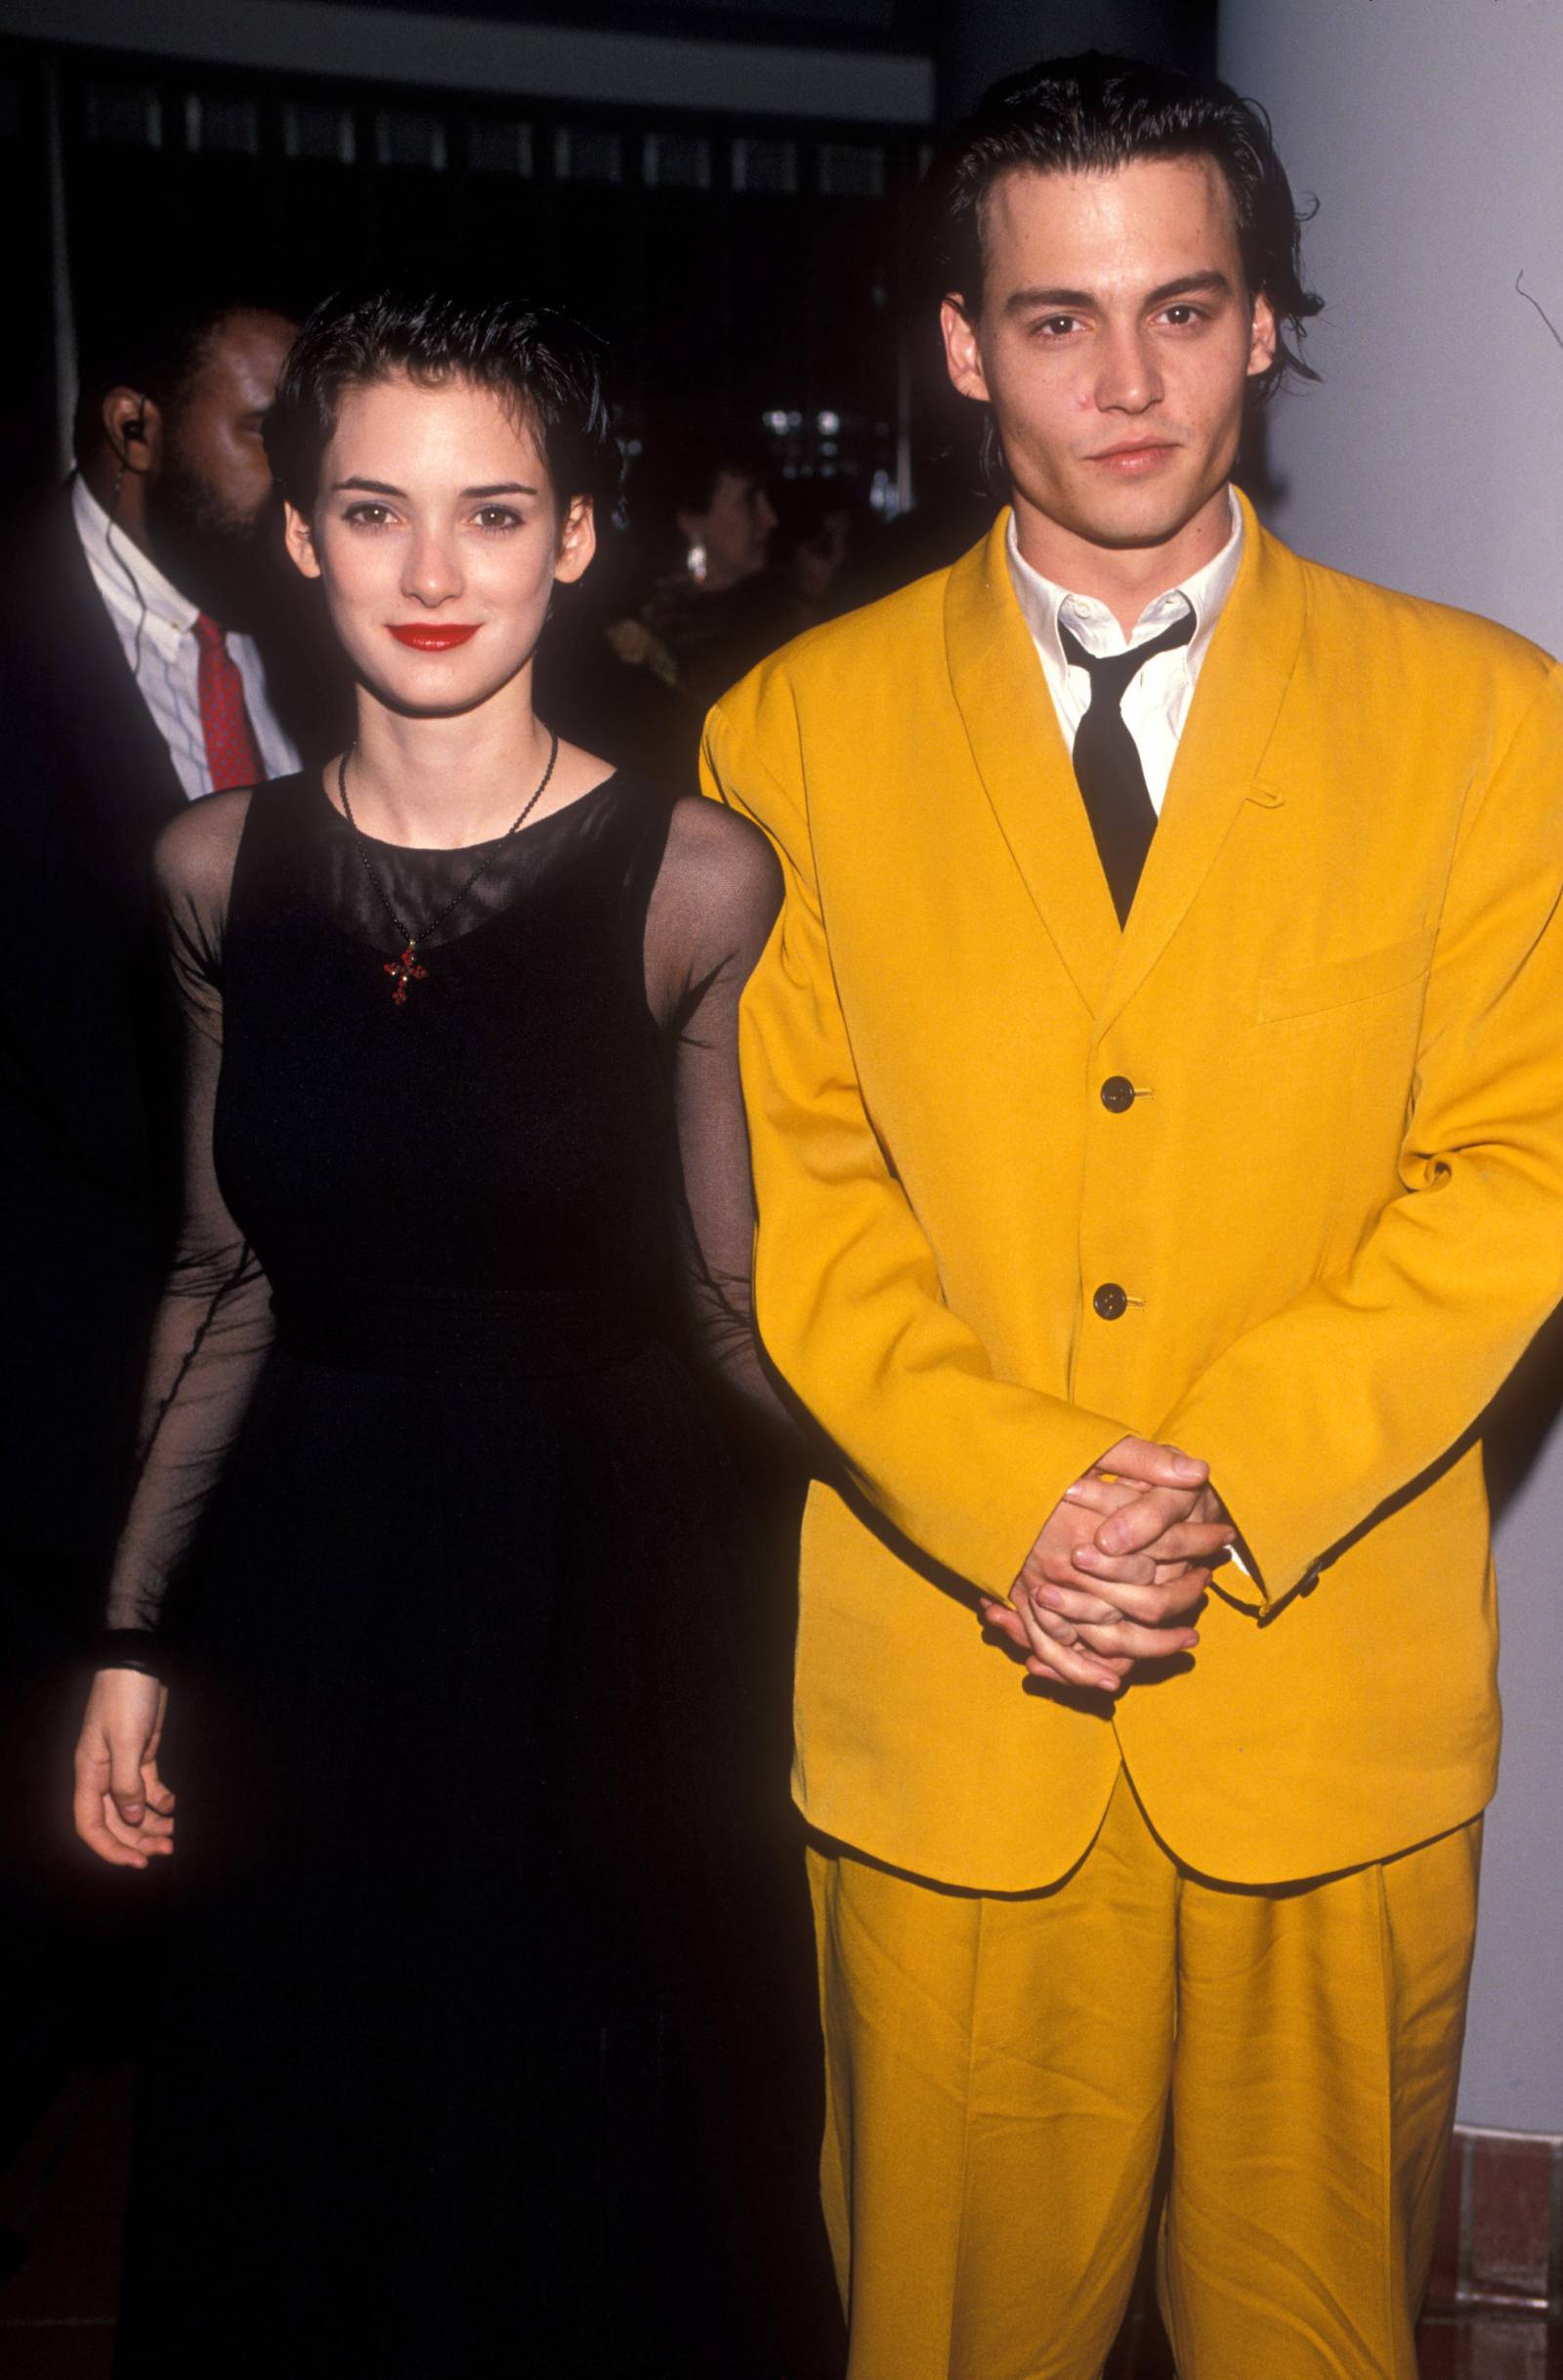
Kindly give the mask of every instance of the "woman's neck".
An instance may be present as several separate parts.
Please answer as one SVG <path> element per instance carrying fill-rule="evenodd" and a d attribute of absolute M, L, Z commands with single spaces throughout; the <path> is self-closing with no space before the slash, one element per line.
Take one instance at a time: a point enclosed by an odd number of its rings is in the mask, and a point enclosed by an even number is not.
<path fill-rule="evenodd" d="M 451 716 L 411 716 L 391 710 L 363 689 L 359 692 L 356 737 L 348 762 L 349 790 L 356 822 L 377 839 L 421 849 L 457 849 L 500 836 L 506 831 L 548 765 L 552 737 L 532 713 L 529 668 L 475 710 Z M 332 799 L 337 799 L 337 771 L 327 772 Z"/>

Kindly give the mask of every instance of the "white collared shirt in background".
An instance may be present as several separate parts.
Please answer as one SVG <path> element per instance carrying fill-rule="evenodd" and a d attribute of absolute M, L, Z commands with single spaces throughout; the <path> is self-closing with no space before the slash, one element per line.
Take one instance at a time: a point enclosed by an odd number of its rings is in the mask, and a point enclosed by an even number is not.
<path fill-rule="evenodd" d="M 212 791 L 198 696 L 198 649 L 193 631 L 198 612 L 127 536 L 116 531 L 110 540 L 108 516 L 77 473 L 71 489 L 72 515 L 91 574 L 117 632 L 123 652 L 188 798 L 196 799 Z M 292 774 L 300 765 L 297 749 L 275 717 L 267 698 L 264 667 L 252 638 L 230 631 L 226 647 L 239 672 L 259 759 L 267 779 Z"/>
<path fill-rule="evenodd" d="M 1241 562 L 1244 535 L 1241 509 L 1229 489 L 1231 534 L 1219 553 L 1197 573 L 1148 605 L 1127 638 L 1108 608 L 1092 598 L 1077 595 L 1043 576 L 1020 554 L 1012 513 L 1007 533 L 1008 564 L 1016 596 L 1036 648 L 1067 746 L 1073 752 L 1076 734 L 1092 696 L 1089 673 L 1067 659 L 1058 630 L 1061 618 L 1092 658 L 1122 653 L 1154 639 L 1192 610 L 1197 626 L 1190 643 L 1150 659 L 1131 681 L 1121 702 L 1121 717 L 1136 744 L 1152 804 L 1160 816 L 1184 721 L 1204 659 Z"/>

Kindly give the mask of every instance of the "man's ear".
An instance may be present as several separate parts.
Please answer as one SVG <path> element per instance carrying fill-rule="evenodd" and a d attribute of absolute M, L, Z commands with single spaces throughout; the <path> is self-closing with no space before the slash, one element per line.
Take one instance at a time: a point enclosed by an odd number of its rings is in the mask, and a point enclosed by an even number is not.
<path fill-rule="evenodd" d="M 104 427 L 120 468 L 140 475 L 156 474 L 161 464 L 164 440 L 162 413 L 153 400 L 126 385 L 116 385 L 106 396 L 100 412 Z"/>
<path fill-rule="evenodd" d="M 1250 347 L 1246 368 L 1248 376 L 1255 376 L 1269 370 L 1275 362 L 1278 340 L 1278 328 L 1273 306 L 1265 294 L 1261 293 L 1254 299 Z"/>
<path fill-rule="evenodd" d="M 948 372 L 952 385 L 961 395 L 981 403 L 989 403 L 989 391 L 982 359 L 976 322 L 959 294 L 951 293 L 943 298 L 940 317 Z"/>
<path fill-rule="evenodd" d="M 558 541 L 555 576 L 558 582 L 572 583 L 583 575 L 596 552 L 595 511 L 591 496 L 577 495 L 570 504 L 561 524 Z"/>
<path fill-rule="evenodd" d="M 285 547 L 293 563 L 306 577 L 318 578 L 321 573 L 314 538 L 312 522 L 290 501 L 283 500 L 283 534 Z"/>

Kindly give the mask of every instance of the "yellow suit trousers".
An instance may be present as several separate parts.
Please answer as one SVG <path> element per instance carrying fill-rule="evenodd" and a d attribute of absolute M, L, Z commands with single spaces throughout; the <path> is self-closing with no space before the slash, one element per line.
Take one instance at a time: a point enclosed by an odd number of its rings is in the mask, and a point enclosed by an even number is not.
<path fill-rule="evenodd" d="M 1480 1819 L 1388 1860 L 1319 1880 L 1267 1889 L 1215 1884 L 1182 1867 L 1159 1842 L 1121 1771 L 1100 1830 L 1082 1861 L 1057 1885 L 1025 1894 L 989 1895 L 927 1884 L 844 1850 L 811 1850 L 829 2084 L 823 2192 L 853 2340 L 849 2380 L 1095 2380 L 1125 2313 L 1169 2111 L 1174 2152 L 1161 2245 L 1161 2295 L 1182 2380 L 1415 2380 L 1415 2321 L 1426 2281 L 1459 2059 L 1475 1913 Z"/>

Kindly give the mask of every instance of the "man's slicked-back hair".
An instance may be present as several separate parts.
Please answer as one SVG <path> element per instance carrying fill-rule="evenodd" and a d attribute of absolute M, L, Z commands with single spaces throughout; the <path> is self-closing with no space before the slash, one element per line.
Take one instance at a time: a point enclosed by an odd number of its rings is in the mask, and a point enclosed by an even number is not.
<path fill-rule="evenodd" d="M 342 399 L 350 390 L 402 377 L 425 389 L 457 382 L 490 391 L 536 439 L 561 509 L 579 496 L 590 497 L 603 524 L 614 516 L 623 472 L 605 385 L 606 349 L 596 335 L 565 312 L 528 304 L 491 290 L 458 293 L 448 289 L 380 287 L 361 292 L 335 293 L 315 307 L 288 355 L 265 427 L 266 446 L 276 488 L 307 518 L 316 507 L 321 462 L 334 433 Z"/>
<path fill-rule="evenodd" d="M 1324 304 L 1303 282 L 1299 213 L 1264 109 L 1218 80 L 1094 51 L 1042 63 L 994 84 L 952 132 L 931 165 L 918 194 L 924 267 L 939 295 L 957 295 L 973 317 L 983 302 L 985 205 L 995 181 L 1011 170 L 1101 174 L 1143 160 L 1208 156 L 1222 172 L 1234 201 L 1240 250 L 1249 293 L 1266 297 L 1277 318 L 1276 362 L 1249 385 L 1255 400 L 1264 401 L 1290 375 L 1316 380 L 1300 350 L 1307 325 Z"/>

